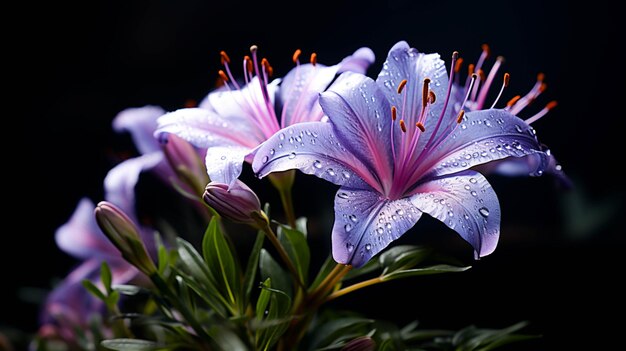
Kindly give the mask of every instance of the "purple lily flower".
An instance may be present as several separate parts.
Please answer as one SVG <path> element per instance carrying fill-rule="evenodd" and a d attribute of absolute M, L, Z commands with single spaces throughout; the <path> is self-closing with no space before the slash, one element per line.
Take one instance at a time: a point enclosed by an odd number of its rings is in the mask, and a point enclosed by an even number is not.
<path fill-rule="evenodd" d="M 483 109 L 485 106 L 487 95 L 493 85 L 496 76 L 505 60 L 498 56 L 486 75 L 486 63 L 491 53 L 488 45 L 484 44 L 476 64 L 468 64 L 468 75 L 463 84 L 461 82 L 460 71 L 463 59 L 457 61 L 454 68 L 455 76 L 452 85 L 450 104 L 454 111 L 475 111 Z M 547 167 L 538 174 L 534 173 L 539 162 L 544 162 L 533 155 L 516 158 L 507 158 L 480 166 L 480 171 L 485 174 L 492 173 L 510 176 L 535 176 L 544 173 L 554 176 L 565 188 L 571 187 L 572 183 L 568 176 L 563 172 L 562 167 L 546 145 L 542 144 L 542 149 L 548 157 Z M 504 109 L 517 116 L 522 112 L 546 90 L 545 75 L 539 72 L 535 85 L 524 96 L 518 95 L 508 101 Z M 529 126 L 539 120 L 557 105 L 556 101 L 551 101 L 538 112 L 523 121 Z M 500 88 L 498 96 L 492 104 L 491 108 L 495 107 L 509 81 L 509 73 L 504 73 L 503 82 Z"/>
<path fill-rule="evenodd" d="M 357 73 L 343 73 L 331 88 L 320 96 L 321 107 L 329 118 L 329 123 L 317 122 L 305 123 L 289 126 L 257 148 L 252 168 L 260 178 L 272 172 L 298 169 L 341 186 L 335 197 L 335 220 L 332 232 L 333 257 L 338 262 L 359 267 L 412 227 L 425 212 L 458 232 L 474 249 L 476 258 L 490 254 L 496 248 L 500 230 L 500 208 L 497 196 L 485 177 L 471 168 L 477 165 L 504 158 L 536 155 L 540 161 L 535 173 L 545 168 L 546 156 L 536 138 L 534 131 L 522 120 L 502 108 L 457 113 L 449 107 L 451 88 L 444 63 L 437 54 L 422 54 L 402 41 L 393 46 L 376 81 Z M 298 142 L 287 142 L 296 137 Z"/>
<path fill-rule="evenodd" d="M 327 66 L 317 63 L 317 55 L 312 53 L 310 64 L 300 64 L 299 58 L 301 53 L 298 49 L 292 58 L 296 65 L 283 79 L 270 80 L 273 69 L 265 58 L 259 61 L 256 45 L 251 50 L 251 57 L 246 56 L 243 61 L 245 85 L 240 85 L 231 74 L 230 59 L 225 52 L 221 53 L 224 70 L 218 71 L 225 86 L 207 95 L 197 108 L 180 109 L 162 116 L 158 121 L 159 127 L 156 134 L 159 138 L 168 133 L 175 134 L 198 147 L 207 149 L 206 158 L 207 172 L 211 181 L 232 185 L 240 175 L 244 161 L 252 162 L 252 150 L 282 128 L 299 123 L 322 120 L 323 114 L 317 102 L 319 93 L 325 90 L 337 74 L 348 70 L 363 73 L 374 60 L 374 53 L 369 48 L 360 48 L 337 65 Z"/>

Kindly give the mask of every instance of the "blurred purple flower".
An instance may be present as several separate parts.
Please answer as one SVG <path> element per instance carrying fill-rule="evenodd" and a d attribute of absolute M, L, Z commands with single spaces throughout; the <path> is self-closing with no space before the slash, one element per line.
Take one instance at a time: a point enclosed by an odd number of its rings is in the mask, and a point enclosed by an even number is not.
<path fill-rule="evenodd" d="M 199 108 L 190 108 L 182 109 L 166 114 L 158 120 L 159 128 L 156 133 L 159 137 L 167 133 L 175 134 L 201 148 L 207 148 L 206 159 L 207 172 L 211 181 L 233 185 L 234 180 L 240 175 L 244 161 L 252 162 L 251 151 L 283 127 L 303 122 L 318 121 L 324 116 L 317 102 L 319 93 L 325 90 L 337 74 L 348 70 L 363 73 L 374 60 L 374 53 L 369 48 L 360 48 L 337 65 L 327 66 L 317 63 L 317 55 L 312 53 L 310 63 L 299 64 L 300 49 L 292 56 L 296 66 L 282 79 L 269 80 L 274 70 L 265 58 L 259 60 L 256 45 L 251 50 L 251 57 L 246 55 L 243 61 L 244 73 L 244 84 L 237 83 L 231 72 L 230 59 L 225 52 L 220 53 L 224 67 L 219 73 L 224 86 L 211 93 L 200 103 Z"/>
<path fill-rule="evenodd" d="M 533 173 L 541 173 L 547 164 L 547 155 L 542 151 L 534 132 L 525 122 L 504 109 L 477 110 L 466 113 L 449 108 L 451 88 L 445 66 L 438 54 L 422 54 L 401 40 L 392 48 L 376 81 L 357 73 L 343 73 L 328 91 L 321 94 L 320 103 L 330 123 L 318 122 L 304 123 L 285 128 L 260 146 L 256 151 L 252 166 L 258 176 L 296 168 L 307 174 L 312 174 L 341 186 L 335 198 L 335 221 L 332 233 L 333 257 L 338 262 L 359 267 L 412 227 L 424 212 L 438 219 L 456 231 L 473 246 L 477 258 L 490 254 L 497 245 L 500 229 L 500 206 L 494 191 L 482 174 L 470 169 L 477 165 L 504 158 L 536 155 L 539 161 Z"/>
<path fill-rule="evenodd" d="M 504 58 L 498 56 L 486 75 L 486 62 L 491 54 L 489 46 L 484 44 L 480 55 L 476 63 L 468 65 L 468 75 L 462 84 L 460 72 L 463 59 L 457 61 L 454 68 L 455 73 L 451 90 L 450 106 L 455 111 L 477 111 L 485 108 L 486 99 L 494 84 L 495 79 L 504 62 Z M 563 172 L 562 167 L 546 145 L 541 144 L 542 149 L 548 157 L 548 165 L 537 174 L 535 171 L 539 162 L 544 162 L 535 155 L 513 158 L 507 158 L 481 165 L 477 170 L 485 174 L 492 173 L 509 176 L 536 176 L 544 173 L 552 175 L 565 187 L 571 187 L 571 179 Z M 518 95 L 508 101 L 504 109 L 512 114 L 517 116 L 539 97 L 546 89 L 545 77 L 543 73 L 539 73 L 535 84 L 524 96 Z M 523 121 L 529 125 L 539 120 L 557 105 L 556 101 L 551 101 L 533 115 Z M 494 108 L 499 101 L 504 89 L 508 84 L 509 76 L 506 72 L 503 76 L 503 81 L 498 94 L 490 108 Z"/>
<path fill-rule="evenodd" d="M 139 271 L 123 259 L 119 251 L 106 237 L 98 227 L 94 214 L 95 206 L 91 200 L 83 197 L 67 223 L 58 228 L 55 234 L 56 243 L 61 250 L 82 261 L 48 296 L 44 304 L 40 319 L 44 329 L 50 331 L 51 327 L 56 328 L 56 333 L 67 341 L 73 342 L 75 328 L 86 328 L 91 313 L 101 311 L 103 304 L 87 292 L 80 282 L 86 278 L 99 285 L 100 265 L 103 260 L 111 267 L 113 284 L 123 284 L 138 278 Z M 162 179 L 168 179 L 173 174 L 164 157 L 160 145 L 153 135 L 156 125 L 156 119 L 165 112 L 160 108 L 152 105 L 140 108 L 130 108 L 119 113 L 113 121 L 113 127 L 118 132 L 129 131 L 140 155 L 123 161 L 108 172 L 104 180 L 105 199 L 121 208 L 135 223 L 139 223 L 135 208 L 135 187 L 142 172 L 152 171 Z M 141 237 L 146 246 L 155 254 L 154 239 L 154 230 L 144 226 L 140 226 Z"/>

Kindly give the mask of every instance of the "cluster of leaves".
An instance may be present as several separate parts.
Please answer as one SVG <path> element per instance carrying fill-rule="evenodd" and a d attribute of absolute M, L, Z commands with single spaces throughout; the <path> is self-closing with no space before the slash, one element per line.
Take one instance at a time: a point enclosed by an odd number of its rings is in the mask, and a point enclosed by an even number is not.
<path fill-rule="evenodd" d="M 105 262 L 101 268 L 101 288 L 86 280 L 83 285 L 106 305 L 108 320 L 94 319 L 94 329 L 98 330 L 98 324 L 105 323 L 111 327 L 111 335 L 94 334 L 96 348 L 103 350 L 173 350 L 184 349 L 207 350 L 381 350 L 490 350 L 510 342 L 530 337 L 515 333 L 524 326 L 520 324 L 501 330 L 489 330 L 470 327 L 457 332 L 438 330 L 420 330 L 415 322 L 402 328 L 388 322 L 372 320 L 352 312 L 338 312 L 323 308 L 326 302 L 371 285 L 402 278 L 433 274 L 464 271 L 470 268 L 455 260 L 437 254 L 427 247 L 402 245 L 390 248 L 361 268 L 351 270 L 349 266 L 339 265 L 329 256 L 311 277 L 311 254 L 307 240 L 305 218 L 298 220 L 295 228 L 274 222 L 275 231 L 268 226 L 258 232 L 255 242 L 245 261 L 241 260 L 219 217 L 215 216 L 210 221 L 199 250 L 183 238 L 177 238 L 175 245 L 166 245 L 158 240 L 158 269 L 150 278 L 151 285 L 111 285 L 111 273 Z"/>

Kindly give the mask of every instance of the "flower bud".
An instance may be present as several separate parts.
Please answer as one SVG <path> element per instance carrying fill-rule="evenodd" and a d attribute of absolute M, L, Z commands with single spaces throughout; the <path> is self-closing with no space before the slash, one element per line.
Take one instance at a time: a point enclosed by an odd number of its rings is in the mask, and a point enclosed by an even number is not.
<path fill-rule="evenodd" d="M 166 133 L 161 135 L 160 141 L 163 146 L 163 151 L 168 162 L 179 178 L 199 195 L 203 193 L 206 185 L 209 181 L 206 168 L 196 149 L 190 143 L 174 134 Z"/>
<path fill-rule="evenodd" d="M 263 219 L 268 220 L 261 210 L 261 204 L 256 194 L 244 183 L 237 179 L 230 188 L 227 184 L 216 182 L 210 182 L 206 187 L 204 194 L 204 201 L 223 217 L 235 222 L 242 223 L 257 227 Z"/>
<path fill-rule="evenodd" d="M 102 200 L 96 207 L 95 212 L 96 220 L 100 228 L 107 237 L 117 248 L 121 253 L 123 258 L 140 270 L 140 271 L 149 276 L 156 272 L 156 268 L 152 260 L 147 252 L 146 248 L 139 234 L 139 231 L 131 219 L 120 209 L 111 203 Z"/>

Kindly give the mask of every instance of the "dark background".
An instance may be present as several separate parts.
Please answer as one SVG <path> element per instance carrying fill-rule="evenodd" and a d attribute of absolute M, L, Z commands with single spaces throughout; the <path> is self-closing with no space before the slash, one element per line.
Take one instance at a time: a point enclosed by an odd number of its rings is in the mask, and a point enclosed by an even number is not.
<path fill-rule="evenodd" d="M 521 115 L 526 118 L 550 100 L 557 99 L 560 106 L 534 125 L 542 142 L 549 145 L 575 183 L 574 191 L 563 191 L 549 178 L 490 178 L 502 204 L 502 234 L 498 249 L 465 273 L 403 280 L 370 288 L 334 302 L 334 308 L 351 308 L 370 316 L 403 324 L 416 319 L 426 328 L 460 328 L 470 324 L 498 328 L 523 320 L 531 322 L 527 330 L 544 337 L 525 345 L 535 350 L 564 349 L 571 346 L 596 348 L 622 344 L 619 325 L 623 315 L 623 266 L 621 258 L 626 247 L 620 215 L 623 211 L 623 177 L 615 167 L 623 161 L 621 140 L 624 93 L 624 66 L 616 51 L 623 38 L 618 37 L 618 11 L 603 0 L 576 5 L 565 2 L 525 1 L 436 1 L 420 3 L 409 1 L 345 1 L 280 4 L 157 0 L 153 1 L 87 1 L 77 4 L 38 5 L 18 11 L 28 28 L 13 28 L 31 34 L 15 37 L 18 64 L 8 68 L 20 76 L 20 122 L 27 151 L 25 159 L 18 154 L 24 173 L 11 174 L 24 181 L 15 200 L 27 222 L 8 217 L 5 221 L 19 221 L 19 230 L 5 230 L 2 245 L 2 297 L 0 308 L 0 328 L 33 332 L 37 329 L 38 298 L 77 263 L 58 249 L 53 241 L 54 230 L 68 219 L 81 196 L 102 200 L 101 182 L 109 168 L 134 153 L 128 136 L 113 133 L 111 119 L 124 108 L 155 104 L 174 111 L 190 99 L 199 100 L 216 84 L 220 50 L 226 50 L 237 63 L 253 43 L 272 64 L 278 77 L 292 69 L 291 54 L 299 47 L 306 54 L 316 51 L 320 63 L 333 64 L 363 45 L 373 49 L 378 59 L 367 73 L 375 78 L 390 47 L 401 39 L 423 52 L 439 52 L 446 61 L 454 49 L 471 62 L 478 58 L 481 43 L 489 43 L 495 55 L 503 55 L 513 80 L 502 101 L 530 89 L 538 72 L 544 72 L 549 87 L 544 96 Z M 311 238 L 326 250 L 332 217 L 332 198 L 335 186 L 299 174 L 295 194 L 297 211 L 319 224 L 311 228 Z M 429 243 L 469 259 L 471 251 L 460 238 L 437 222 L 424 217 L 400 242 Z M 277 200 L 268 183 L 251 178 L 245 175 L 265 202 Z M 325 258 L 326 251 L 313 254 Z"/>

